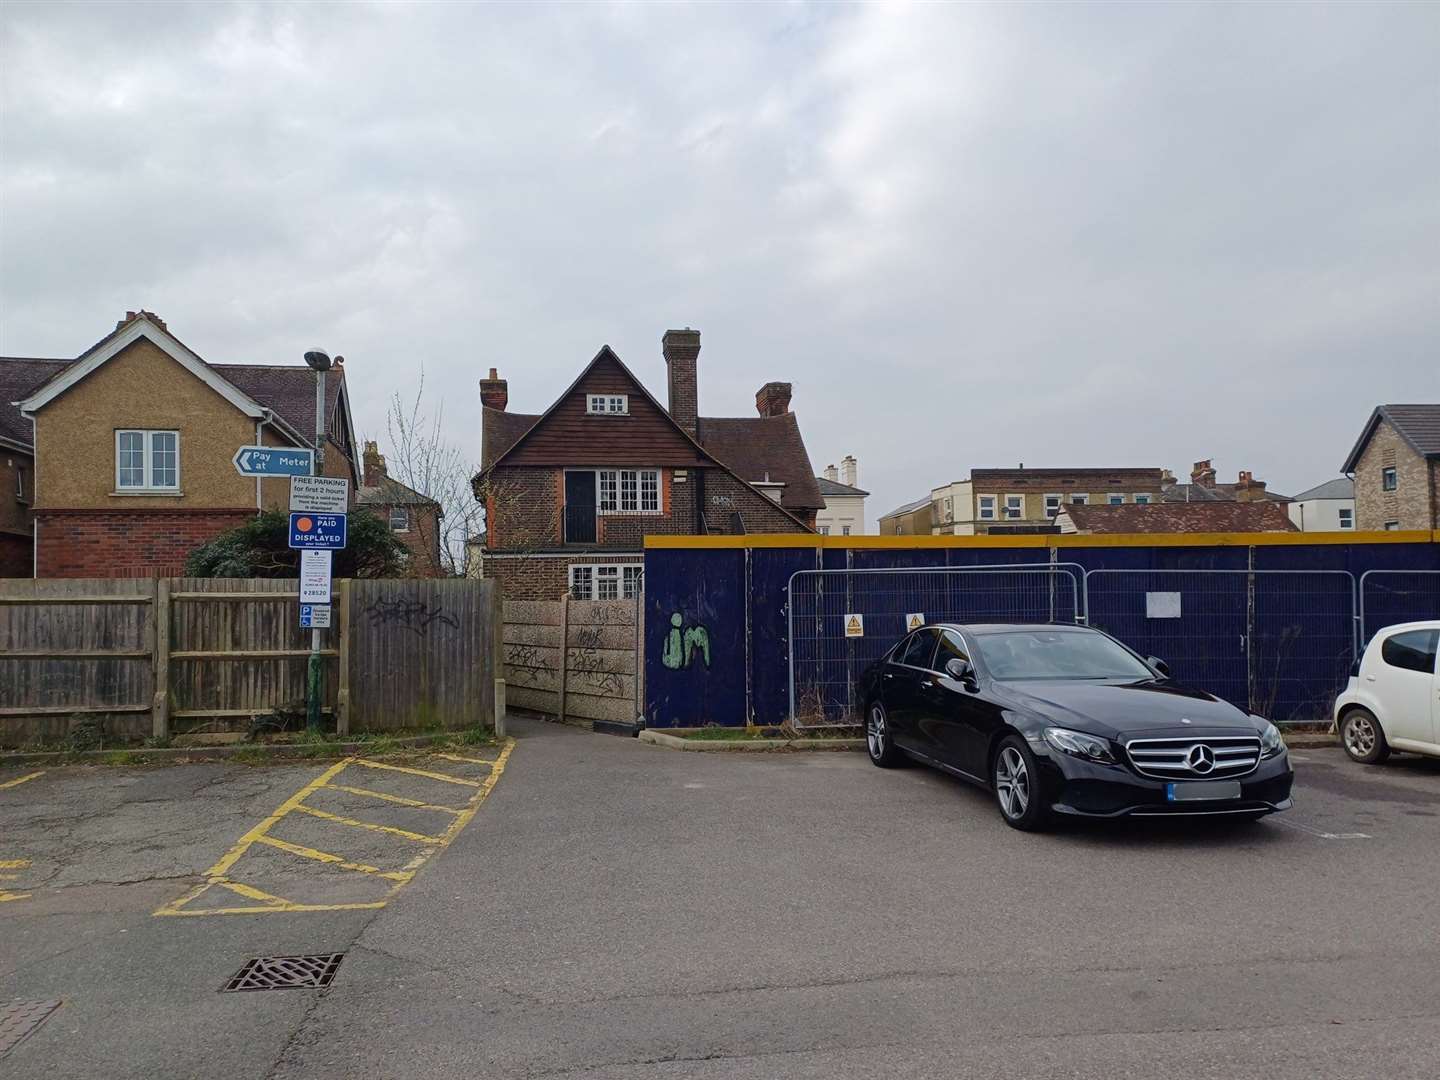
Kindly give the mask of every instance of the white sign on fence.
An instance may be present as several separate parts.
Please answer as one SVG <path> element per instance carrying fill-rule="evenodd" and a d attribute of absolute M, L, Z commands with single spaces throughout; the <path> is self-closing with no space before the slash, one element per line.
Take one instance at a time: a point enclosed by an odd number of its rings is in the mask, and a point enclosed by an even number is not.
<path fill-rule="evenodd" d="M 332 551 L 320 549 L 303 549 L 301 553 L 300 570 L 300 593 L 299 600 L 302 605 L 311 604 L 329 605 L 331 597 Z"/>
<path fill-rule="evenodd" d="M 907 632 L 913 631 L 926 625 L 926 621 L 924 613 L 910 613 L 906 615 L 906 628 Z"/>
<path fill-rule="evenodd" d="M 345 478 L 335 478 L 319 476 L 291 476 L 290 481 L 290 494 L 289 509 L 293 512 L 305 512 L 323 514 L 345 514 L 348 509 L 349 480 Z"/>
<path fill-rule="evenodd" d="M 845 636 L 848 638 L 856 638 L 864 636 L 864 628 L 863 615 L 857 613 L 845 615 Z"/>
<path fill-rule="evenodd" d="M 1150 619 L 1178 619 L 1182 617 L 1181 592 L 1146 592 L 1146 617 Z"/>

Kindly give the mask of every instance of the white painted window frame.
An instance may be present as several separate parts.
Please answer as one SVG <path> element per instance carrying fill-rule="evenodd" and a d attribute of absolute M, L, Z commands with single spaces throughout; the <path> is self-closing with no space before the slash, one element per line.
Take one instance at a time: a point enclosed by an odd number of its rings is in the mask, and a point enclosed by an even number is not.
<path fill-rule="evenodd" d="M 1043 495 L 1045 513 L 1046 519 L 1051 519 L 1055 518 L 1063 507 L 1063 495 L 1059 493 L 1047 493 Z"/>
<path fill-rule="evenodd" d="M 1116 506 L 1125 504 L 1125 493 L 1109 492 L 1106 497 L 1106 505 Z"/>
<path fill-rule="evenodd" d="M 121 494 L 178 494 L 181 490 L 181 445 L 180 432 L 175 429 L 139 429 L 128 428 L 114 430 L 114 492 Z M 121 485 L 120 444 L 123 435 L 139 435 L 141 439 L 141 453 L 143 469 L 143 485 Z M 155 435 L 170 435 L 174 437 L 175 447 L 175 481 L 173 485 L 155 485 L 154 480 L 154 439 Z"/>
<path fill-rule="evenodd" d="M 659 468 L 616 468 L 595 469 L 596 476 L 596 516 L 651 516 L 664 513 L 663 486 Z M 654 508 L 647 508 L 644 503 L 647 492 L 646 480 L 653 477 Z M 631 477 L 633 486 L 628 490 L 633 493 L 635 505 L 629 509 L 623 505 L 627 488 L 627 473 Z M 607 482 L 613 486 L 614 507 L 605 507 L 605 490 Z M 586 470 L 566 470 L 572 472 Z"/>
<path fill-rule="evenodd" d="M 1133 496 L 1133 502 L 1137 505 L 1153 505 L 1153 496 L 1148 493 L 1139 493 Z"/>
<path fill-rule="evenodd" d="M 390 508 L 388 516 L 389 526 L 392 532 L 409 532 L 411 528 L 411 519 L 409 507 L 403 506 L 395 506 Z M 403 515 L 404 524 L 400 526 L 396 526 L 396 513 Z"/>
<path fill-rule="evenodd" d="M 1339 529 L 1349 531 L 1354 529 L 1354 508 L 1337 508 L 1337 517 L 1339 524 Z"/>
<path fill-rule="evenodd" d="M 1088 493 L 1084 492 L 1073 492 L 1070 496 L 1070 505 L 1089 505 L 1088 500 Z"/>
<path fill-rule="evenodd" d="M 613 599 L 628 600 L 636 597 L 643 572 L 643 565 L 636 563 L 576 563 L 569 566 L 567 575 L 568 591 L 573 599 L 588 600 Z M 602 596 L 602 583 L 614 585 L 615 594 Z M 585 578 L 586 586 L 584 595 L 579 596 L 577 578 Z"/>
<path fill-rule="evenodd" d="M 628 403 L 630 395 L 622 394 L 587 394 L 587 415 L 612 416 L 622 416 L 629 415 Z"/>
<path fill-rule="evenodd" d="M 997 500 L 998 496 L 994 495 L 977 495 L 977 520 L 984 521 L 992 521 L 997 520 L 998 508 Z"/>
<path fill-rule="evenodd" d="M 1002 511 L 1004 520 L 1016 521 L 1025 519 L 1025 495 L 1017 493 L 1005 493 Z M 1013 516 L 1011 502 L 1016 499 L 1018 505 L 1015 506 Z"/>

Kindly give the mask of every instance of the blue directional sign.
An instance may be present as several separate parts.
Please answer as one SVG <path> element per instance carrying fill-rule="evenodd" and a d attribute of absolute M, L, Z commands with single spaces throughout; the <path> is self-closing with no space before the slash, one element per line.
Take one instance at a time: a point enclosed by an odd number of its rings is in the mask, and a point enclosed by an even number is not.
<path fill-rule="evenodd" d="M 243 476 L 310 476 L 313 470 L 313 450 L 306 448 L 282 448 L 258 446 L 241 446 L 232 459 L 237 472 Z"/>
<path fill-rule="evenodd" d="M 288 546 L 293 549 L 326 549 L 335 550 L 345 548 L 347 540 L 347 516 L 343 514 L 322 514 L 303 512 L 292 512 L 289 516 L 290 537 Z"/>

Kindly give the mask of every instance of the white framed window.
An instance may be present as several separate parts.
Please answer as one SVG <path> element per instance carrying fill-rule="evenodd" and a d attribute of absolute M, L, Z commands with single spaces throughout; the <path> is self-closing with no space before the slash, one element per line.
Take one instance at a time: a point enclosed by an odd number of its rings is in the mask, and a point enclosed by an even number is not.
<path fill-rule="evenodd" d="M 638 595 L 643 581 L 643 567 L 638 564 L 574 564 L 569 569 L 569 589 L 572 599 L 583 600 L 600 600 L 631 599 Z"/>
<path fill-rule="evenodd" d="M 843 536 L 847 536 L 851 535 L 851 525 L 843 525 L 841 531 Z"/>
<path fill-rule="evenodd" d="M 1142 493 L 1134 495 L 1133 500 L 1136 505 L 1149 505 L 1152 501 L 1151 495 Z"/>
<path fill-rule="evenodd" d="M 587 397 L 587 413 L 594 415 L 628 415 L 628 395 L 617 395 L 591 394 Z"/>
<path fill-rule="evenodd" d="M 1012 494 L 1005 496 L 1004 514 L 1006 519 L 1015 520 L 1022 519 L 1024 515 L 1023 508 L 1025 498 L 1021 495 Z"/>
<path fill-rule="evenodd" d="M 1386 492 L 1398 491 L 1398 476 L 1397 467 L 1393 466 L 1382 467 L 1382 490 Z"/>
<path fill-rule="evenodd" d="M 1112 506 L 1119 505 L 1123 505 L 1125 501 L 1125 497 L 1123 493 L 1109 493 L 1107 496 L 1107 504 Z"/>
<path fill-rule="evenodd" d="M 1071 496 L 1070 501 L 1072 505 L 1084 505 L 1088 504 L 1088 494 L 1084 493 L 1073 493 Z"/>
<path fill-rule="evenodd" d="M 1059 512 L 1062 500 L 1061 494 L 1047 494 L 1044 496 L 1045 516 L 1048 518 L 1054 518 Z"/>
<path fill-rule="evenodd" d="M 603 513 L 628 512 L 657 513 L 661 510 L 660 489 L 660 476 L 658 470 L 597 470 L 597 510 Z"/>
<path fill-rule="evenodd" d="M 389 526 L 392 531 L 399 532 L 407 532 L 410 528 L 410 516 L 408 507 L 398 506 L 391 508 L 389 515 Z"/>
<path fill-rule="evenodd" d="M 821 535 L 830 535 L 830 526 L 818 526 L 818 533 Z"/>
<path fill-rule="evenodd" d="M 117 491 L 175 491 L 179 489 L 179 477 L 178 432 L 172 430 L 118 429 L 116 433 L 116 465 L 115 478 Z"/>
<path fill-rule="evenodd" d="M 1386 521 L 1383 527 L 1385 531 L 1399 531 L 1399 521 Z"/>
<path fill-rule="evenodd" d="M 1342 530 L 1352 530 L 1354 527 L 1354 512 L 1352 508 L 1341 508 L 1337 510 L 1339 527 Z"/>
<path fill-rule="evenodd" d="M 978 497 L 978 520 L 995 520 L 996 516 L 996 496 L 990 495 L 983 495 Z"/>

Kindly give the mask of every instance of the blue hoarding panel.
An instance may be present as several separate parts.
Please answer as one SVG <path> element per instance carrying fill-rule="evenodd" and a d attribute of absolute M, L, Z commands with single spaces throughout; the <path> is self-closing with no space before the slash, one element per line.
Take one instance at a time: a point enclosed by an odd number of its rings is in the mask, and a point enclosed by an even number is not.
<path fill-rule="evenodd" d="M 292 512 L 289 516 L 289 547 L 293 549 L 344 549 L 347 539 L 347 514 L 320 514 L 304 512 Z"/>
<path fill-rule="evenodd" d="M 741 549 L 707 550 L 659 550 L 646 551 L 644 658 L 647 726 L 657 727 L 691 727 L 744 724 L 746 673 L 744 582 L 745 551 Z"/>

